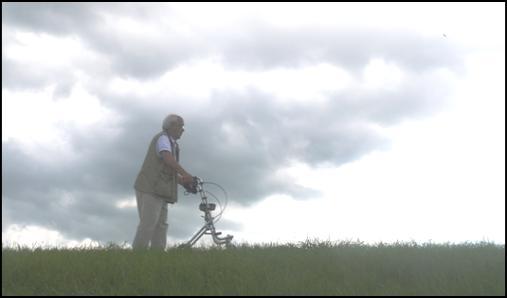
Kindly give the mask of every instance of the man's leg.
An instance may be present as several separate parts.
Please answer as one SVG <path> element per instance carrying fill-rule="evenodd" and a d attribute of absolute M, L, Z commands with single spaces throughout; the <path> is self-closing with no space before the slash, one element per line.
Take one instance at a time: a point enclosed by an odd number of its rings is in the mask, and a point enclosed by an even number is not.
<path fill-rule="evenodd" d="M 166 248 L 167 238 L 167 233 L 168 225 L 167 221 L 168 207 L 168 203 L 164 203 L 164 204 L 161 209 L 160 215 L 152 237 L 151 240 L 151 247 L 154 249 L 159 249 L 163 250 Z"/>
<path fill-rule="evenodd" d="M 157 198 L 150 194 L 136 191 L 136 197 L 139 216 L 140 220 L 134 240 L 132 245 L 134 249 L 147 249 L 150 241 L 152 238 L 155 231 L 156 226 L 159 220 L 162 209 L 165 203 L 162 199 Z"/>

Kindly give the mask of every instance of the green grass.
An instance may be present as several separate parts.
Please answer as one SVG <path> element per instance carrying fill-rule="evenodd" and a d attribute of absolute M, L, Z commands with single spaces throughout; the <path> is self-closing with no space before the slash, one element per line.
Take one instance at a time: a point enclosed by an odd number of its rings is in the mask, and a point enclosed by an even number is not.
<path fill-rule="evenodd" d="M 112 246 L 96 249 L 46 249 L 2 248 L 2 295 L 501 295 L 505 295 L 505 246 L 488 243 L 433 244 L 402 243 L 366 245 L 361 243 L 345 242 L 334 243 L 308 240 L 297 244 L 283 244 L 241 245 L 225 249 L 215 248 L 204 248 L 192 249 L 170 248 L 166 252 L 158 251 L 139 252 Z"/>

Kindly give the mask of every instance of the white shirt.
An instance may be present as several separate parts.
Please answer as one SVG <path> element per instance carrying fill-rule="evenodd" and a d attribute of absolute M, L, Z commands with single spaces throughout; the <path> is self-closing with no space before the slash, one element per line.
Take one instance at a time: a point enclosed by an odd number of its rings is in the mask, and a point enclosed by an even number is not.
<path fill-rule="evenodd" d="M 175 140 L 171 137 L 165 134 L 162 134 L 159 138 L 156 145 L 156 150 L 157 156 L 162 157 L 161 155 L 161 151 L 169 151 L 172 155 L 171 143 L 174 144 L 175 142 Z"/>

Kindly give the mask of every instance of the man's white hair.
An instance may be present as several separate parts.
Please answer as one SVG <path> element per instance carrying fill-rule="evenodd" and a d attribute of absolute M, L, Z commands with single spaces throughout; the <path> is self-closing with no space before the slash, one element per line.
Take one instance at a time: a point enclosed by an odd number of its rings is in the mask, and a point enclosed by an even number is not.
<path fill-rule="evenodd" d="M 163 130 L 167 130 L 168 129 L 175 124 L 181 123 L 183 120 L 181 116 L 175 114 L 171 114 L 167 116 L 166 116 L 164 120 L 163 119 L 162 128 Z"/>

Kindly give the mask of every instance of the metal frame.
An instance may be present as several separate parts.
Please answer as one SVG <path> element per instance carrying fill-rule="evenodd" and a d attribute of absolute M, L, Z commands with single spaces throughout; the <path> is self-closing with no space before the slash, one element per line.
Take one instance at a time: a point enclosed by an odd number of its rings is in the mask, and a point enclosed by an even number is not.
<path fill-rule="evenodd" d="M 201 197 L 201 204 L 199 205 L 199 209 L 204 212 L 204 219 L 205 223 L 201 229 L 195 233 L 191 239 L 185 245 L 191 247 L 204 235 L 211 235 L 214 242 L 219 245 L 225 244 L 226 246 L 230 245 L 233 236 L 228 234 L 227 236 L 223 237 L 219 237 L 221 234 L 221 232 L 217 232 L 214 225 L 214 217 L 210 214 L 215 208 L 215 204 L 209 203 L 204 191 L 203 186 L 203 182 L 199 177 L 195 177 L 197 184 L 197 189 Z"/>

